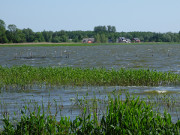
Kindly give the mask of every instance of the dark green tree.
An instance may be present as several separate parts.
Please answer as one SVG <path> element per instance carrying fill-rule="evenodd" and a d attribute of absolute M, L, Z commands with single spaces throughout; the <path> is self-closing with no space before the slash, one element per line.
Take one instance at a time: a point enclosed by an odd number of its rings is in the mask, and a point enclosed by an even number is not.
<path fill-rule="evenodd" d="M 34 42 L 35 40 L 35 33 L 29 28 L 25 29 L 24 29 L 21 31 L 25 34 L 26 42 Z"/>
<path fill-rule="evenodd" d="M 58 36 L 56 36 L 52 38 L 52 42 L 55 43 L 60 43 L 61 41 L 60 37 Z"/>
<path fill-rule="evenodd" d="M 97 33 L 103 33 L 107 32 L 107 30 L 106 26 L 98 26 L 94 27 L 94 32 Z"/>
<path fill-rule="evenodd" d="M 107 31 L 110 32 L 111 32 L 115 33 L 116 31 L 116 30 L 115 26 L 108 25 L 107 27 Z"/>
<path fill-rule="evenodd" d="M 8 41 L 7 37 L 6 36 L 6 26 L 4 21 L 0 19 L 0 43 L 7 43 Z"/>
<path fill-rule="evenodd" d="M 42 32 L 38 32 L 36 33 L 35 34 L 35 42 L 45 42 L 45 40 L 43 36 Z"/>
<path fill-rule="evenodd" d="M 17 29 L 16 25 L 12 24 L 10 24 L 9 26 L 8 24 L 8 29 L 6 33 L 7 37 L 9 41 L 9 42 L 13 43 L 17 43 L 17 39 L 18 41 L 17 36 Z"/>
<path fill-rule="evenodd" d="M 45 42 L 51 42 L 52 41 L 52 37 L 53 33 L 52 31 L 43 31 L 42 34 L 45 40 Z"/>

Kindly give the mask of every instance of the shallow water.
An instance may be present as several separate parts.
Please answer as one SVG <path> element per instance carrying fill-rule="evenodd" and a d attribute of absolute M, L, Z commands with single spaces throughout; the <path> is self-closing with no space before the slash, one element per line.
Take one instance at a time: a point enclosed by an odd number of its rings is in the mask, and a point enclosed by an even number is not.
<path fill-rule="evenodd" d="M 156 70 L 161 71 L 171 71 L 179 74 L 180 68 L 180 45 L 112 45 L 110 46 L 106 45 L 104 46 L 74 46 L 44 47 L 0 47 L 0 62 L 2 66 L 6 66 L 10 67 L 14 65 L 22 65 L 24 64 L 34 66 L 53 66 L 64 67 L 68 66 L 73 67 L 103 67 L 108 69 L 113 68 L 117 69 L 122 68 L 132 68 L 136 69 L 143 68 L 147 68 Z M 103 99 L 107 97 L 108 94 L 112 94 L 115 90 L 122 94 L 122 98 L 125 98 L 126 91 L 129 91 L 129 93 L 145 98 L 150 97 L 149 100 L 153 101 L 160 104 L 160 107 L 164 108 L 168 110 L 172 116 L 173 121 L 177 121 L 178 118 L 180 118 L 180 86 L 176 86 L 142 87 L 138 87 L 134 86 L 128 87 L 115 86 L 109 87 L 55 87 L 43 87 L 33 86 L 32 89 L 22 90 L 19 91 L 15 90 L 8 90 L 6 91 L 2 90 L 0 94 L 0 118 L 2 118 L 4 113 L 7 112 L 10 114 L 13 114 L 13 112 L 17 112 L 26 104 L 32 103 L 30 104 L 36 103 L 41 104 L 43 101 L 44 105 L 52 104 L 55 113 L 54 103 L 56 100 L 62 110 L 61 114 L 64 115 L 69 116 L 73 119 L 81 112 L 74 107 L 75 102 L 78 94 L 78 98 L 82 98 L 88 94 L 87 98 L 91 99 L 95 96 L 99 99 Z M 171 106 L 167 105 L 169 99 L 175 103 L 170 103 Z M 160 111 L 162 112 L 162 108 Z"/>
<path fill-rule="evenodd" d="M 122 68 L 120 67 L 128 68 L 147 68 L 154 69 L 162 71 L 171 71 L 179 73 L 180 69 L 180 45 L 110 45 L 104 45 L 99 46 L 67 46 L 45 47 L 0 47 L 0 58 L 1 56 L 0 62 L 2 66 L 22 65 L 24 64 L 34 66 L 57 66 L 86 67 L 94 67 L 117 68 Z"/>
<path fill-rule="evenodd" d="M 139 96 L 147 101 L 150 101 L 155 104 L 156 108 L 161 112 L 165 109 L 172 115 L 172 119 L 175 123 L 179 117 L 180 119 L 180 87 L 141 87 L 131 86 L 127 87 L 117 86 L 106 87 L 103 86 L 99 87 L 53 87 L 55 88 L 47 87 L 45 88 L 35 87 L 30 90 L 24 90 L 20 91 L 12 90 L 2 91 L 0 95 L 1 96 L 0 103 L 0 116 L 2 119 L 3 115 L 3 114 L 7 112 L 11 116 L 13 116 L 15 111 L 18 114 L 22 108 L 26 105 L 32 107 L 37 104 L 41 106 L 42 102 L 47 109 L 48 104 L 50 104 L 52 113 L 55 113 L 56 109 L 55 104 L 56 101 L 61 111 L 62 112 L 58 112 L 58 116 L 71 116 L 72 121 L 81 112 L 75 104 L 78 100 L 76 99 L 84 99 L 84 97 L 87 99 L 92 99 L 95 97 L 98 99 L 103 100 L 107 99 L 108 94 L 109 95 L 113 96 L 113 94 L 118 95 L 116 94 L 120 94 L 123 100 L 125 99 L 127 91 L 131 95 Z M 169 100 L 170 98 L 171 102 L 169 103 L 168 99 Z M 147 97 L 149 96 L 150 98 Z"/>

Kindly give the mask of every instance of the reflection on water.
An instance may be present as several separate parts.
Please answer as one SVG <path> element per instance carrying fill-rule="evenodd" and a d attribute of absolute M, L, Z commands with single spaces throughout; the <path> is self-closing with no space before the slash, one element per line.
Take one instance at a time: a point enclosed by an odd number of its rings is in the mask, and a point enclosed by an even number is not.
<path fill-rule="evenodd" d="M 115 68 L 115 69 L 122 68 L 133 68 L 137 69 L 142 68 L 147 68 L 156 70 L 161 71 L 172 71 L 179 74 L 180 68 L 180 45 L 113 45 L 109 46 L 105 45 L 106 46 L 74 46 L 44 47 L 0 47 L 0 62 L 2 66 L 24 65 L 23 64 L 34 66 L 56 66 L 63 67 L 67 66 L 76 67 L 87 67 L 91 68 L 94 67 Z M 43 102 L 46 105 L 55 101 L 62 105 L 63 105 L 62 114 L 70 115 L 72 119 L 79 114 L 79 111 L 75 109 L 72 111 L 73 102 L 78 93 L 78 98 L 83 98 L 88 92 L 88 98 L 93 98 L 95 94 L 95 96 L 100 99 L 104 99 L 108 94 L 112 94 L 113 91 L 116 90 L 120 93 L 122 93 L 122 98 L 125 98 L 125 91 L 129 91 L 131 93 L 142 97 L 143 98 L 150 96 L 150 100 L 154 100 L 156 102 L 158 98 L 160 103 L 164 103 L 164 98 L 166 101 L 170 100 L 163 95 L 167 95 L 175 98 L 176 100 L 174 106 L 175 110 L 168 110 L 171 114 L 174 121 L 178 120 L 177 119 L 177 112 L 180 117 L 180 87 L 135 87 L 123 87 L 119 86 L 105 87 L 58 87 L 50 88 L 44 87 L 40 88 L 35 86 L 34 88 L 23 91 L 12 90 L 6 91 L 1 90 L 0 97 L 0 117 L 1 119 L 4 112 L 8 112 L 12 115 L 14 111 L 19 111 L 19 108 L 22 108 L 27 101 L 39 103 L 39 104 Z M 159 100 L 161 95 L 165 97 Z M 165 101 L 165 104 L 161 106 L 167 106 Z M 153 97 L 158 97 L 154 99 Z"/>

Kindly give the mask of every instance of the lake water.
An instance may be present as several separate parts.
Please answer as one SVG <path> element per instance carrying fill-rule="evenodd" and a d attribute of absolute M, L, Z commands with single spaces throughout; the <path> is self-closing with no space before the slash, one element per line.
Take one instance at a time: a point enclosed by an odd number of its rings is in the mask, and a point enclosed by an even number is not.
<path fill-rule="evenodd" d="M 147 68 L 154 69 L 162 71 L 173 71 L 179 73 L 180 69 L 180 45 L 112 45 L 110 46 L 107 45 L 103 46 L 70 46 L 64 47 L 66 46 L 52 47 L 0 47 L 0 62 L 2 66 L 22 65 L 24 64 L 34 66 L 58 66 L 85 67 L 94 67 L 117 68 L 122 68 L 120 67 L 129 68 Z"/>
<path fill-rule="evenodd" d="M 108 45 L 100 46 L 67 46 L 45 47 L 0 47 L 0 65 L 10 67 L 16 65 L 22 65 L 24 64 L 32 66 L 46 66 L 67 67 L 65 66 L 74 67 L 103 67 L 109 69 L 130 68 L 137 69 L 141 68 L 146 69 L 153 69 L 159 71 L 170 71 L 179 74 L 180 70 L 180 45 Z M 88 94 L 87 98 L 92 98 L 95 96 L 99 99 L 103 99 L 114 90 L 122 90 L 126 89 L 130 94 L 134 94 L 143 97 L 151 96 L 150 100 L 155 100 L 155 102 L 159 100 L 161 108 L 163 105 L 172 116 L 174 122 L 180 117 L 180 86 L 170 86 L 148 87 L 139 87 L 133 86 L 125 87 L 119 86 L 103 87 L 105 86 L 97 87 L 64 87 L 66 86 L 58 87 L 47 87 L 33 86 L 32 89 L 22 90 L 1 90 L 0 97 L 0 118 L 2 118 L 4 113 L 14 114 L 12 112 L 16 112 L 26 104 L 33 103 L 37 103 L 39 104 L 43 102 L 46 105 L 51 104 L 55 111 L 54 101 L 58 103 L 62 110 L 62 115 L 66 114 L 67 116 L 71 116 L 73 120 L 73 118 L 79 114 L 79 109 L 73 108 L 78 94 L 78 98 L 82 98 Z M 162 99 L 168 101 L 168 98 L 175 102 L 170 104 L 174 107 L 169 107 L 165 101 L 163 103 Z M 122 98 L 125 98 L 125 92 L 121 91 L 122 95 Z"/>

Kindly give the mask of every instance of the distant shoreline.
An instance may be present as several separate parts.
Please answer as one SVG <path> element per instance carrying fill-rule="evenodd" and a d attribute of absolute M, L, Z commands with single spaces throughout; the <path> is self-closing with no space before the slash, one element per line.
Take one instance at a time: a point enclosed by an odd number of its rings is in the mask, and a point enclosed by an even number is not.
<path fill-rule="evenodd" d="M 3 43 L 5 44 L 0 43 L 0 45 L 31 45 L 35 44 L 33 45 L 46 44 L 79 44 L 77 43 L 70 43 L 66 42 L 62 43 L 58 43 L 46 42 L 36 42 L 38 43 L 34 42 L 27 42 L 25 43 Z"/>
<path fill-rule="evenodd" d="M 0 44 L 0 47 L 6 47 L 21 46 L 89 46 L 104 45 L 164 45 L 173 44 L 171 45 L 175 44 L 178 45 L 176 44 L 180 45 L 180 42 L 148 42 L 132 43 L 82 43 L 68 42 L 60 43 L 44 42 L 39 42 L 37 43 L 31 42 L 27 43 L 10 43 Z"/>

